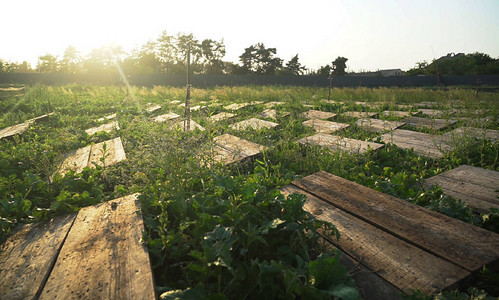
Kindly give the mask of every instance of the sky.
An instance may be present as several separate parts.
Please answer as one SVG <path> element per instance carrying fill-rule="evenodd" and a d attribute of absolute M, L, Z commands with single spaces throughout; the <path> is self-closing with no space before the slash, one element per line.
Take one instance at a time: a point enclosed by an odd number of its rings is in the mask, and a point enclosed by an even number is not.
<path fill-rule="evenodd" d="M 429 61 L 452 52 L 459 53 L 482 52 L 499 59 L 499 0 L 311 0 L 255 0 L 249 1 L 227 0 L 192 0 L 188 1 L 152 0 L 16 0 L 1 2 L 0 7 L 0 59 L 12 62 L 30 61 L 35 68 L 38 56 L 48 54 L 62 56 L 67 46 L 75 46 L 83 56 L 93 49 L 108 45 L 121 45 L 125 51 L 129 51 L 157 38 L 164 29 L 171 35 L 179 33 L 191 33 L 199 40 L 207 38 L 224 41 L 226 52 L 225 61 L 237 62 L 246 47 L 260 42 L 277 50 L 277 55 L 286 62 L 298 53 L 300 63 L 308 68 L 315 69 L 330 63 L 338 56 L 348 57 L 347 66 L 349 71 L 355 71 L 399 68 L 405 70 L 415 67 L 416 62 Z"/>

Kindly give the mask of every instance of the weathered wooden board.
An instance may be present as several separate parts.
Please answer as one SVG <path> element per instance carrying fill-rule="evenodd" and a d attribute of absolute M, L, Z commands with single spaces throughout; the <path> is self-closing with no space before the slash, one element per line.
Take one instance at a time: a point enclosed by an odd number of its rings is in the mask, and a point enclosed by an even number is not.
<path fill-rule="evenodd" d="M 460 138 L 467 137 L 479 138 L 486 139 L 490 139 L 495 141 L 499 141 L 499 130 L 487 129 L 482 128 L 466 127 L 460 127 L 446 133 L 441 136 L 450 140 L 456 139 L 459 140 Z"/>
<path fill-rule="evenodd" d="M 162 106 L 157 104 L 156 105 L 154 104 L 148 103 L 148 107 L 147 105 L 146 110 L 148 113 L 152 113 L 157 111 L 161 109 Z"/>
<path fill-rule="evenodd" d="M 394 104 L 393 106 L 399 109 L 412 109 L 412 105 L 402 104 Z"/>
<path fill-rule="evenodd" d="M 365 106 L 368 107 L 373 108 L 377 108 L 383 105 L 384 104 L 378 103 L 372 103 L 356 101 L 357 102 L 353 102 L 357 105 Z"/>
<path fill-rule="evenodd" d="M 304 113 L 303 112 L 303 116 L 309 119 L 328 119 L 336 117 L 337 115 L 336 113 L 320 111 L 316 110 L 310 110 Z"/>
<path fill-rule="evenodd" d="M 432 211 L 408 202 L 349 181 L 329 173 L 321 171 L 291 183 L 347 213 L 371 224 L 426 251 L 442 258 L 462 268 L 472 272 L 480 269 L 485 265 L 495 263 L 499 260 L 499 234 L 494 233 Z"/>
<path fill-rule="evenodd" d="M 108 115 L 101 118 L 97 119 L 98 122 L 101 122 L 107 120 L 115 119 L 117 116 L 117 114 L 115 113 Z"/>
<path fill-rule="evenodd" d="M 181 116 L 175 113 L 171 112 L 169 113 L 157 116 L 153 119 L 156 122 L 164 122 L 172 120 L 176 120 L 177 119 Z"/>
<path fill-rule="evenodd" d="M 347 151 L 353 153 L 359 153 L 361 154 L 366 152 L 370 149 L 377 150 L 383 147 L 385 145 L 376 143 L 363 141 L 359 140 L 326 134 L 322 133 L 319 133 L 312 136 L 306 137 L 299 140 L 297 142 L 302 144 L 317 145 L 329 148 L 329 149 Z"/>
<path fill-rule="evenodd" d="M 135 194 L 90 207 L 81 209 L 68 235 L 48 280 L 41 294 L 39 299 L 71 299 L 75 298 L 94 299 L 155 299 L 153 280 L 148 252 L 141 242 L 142 235 L 144 230 L 143 221 L 140 215 L 140 203 Z"/>
<path fill-rule="evenodd" d="M 427 128 L 433 130 L 440 130 L 451 125 L 455 124 L 458 120 L 446 119 L 431 119 L 411 116 L 411 117 L 401 120 L 404 122 L 413 127 L 422 129 L 423 128 Z"/>
<path fill-rule="evenodd" d="M 288 185 L 281 189 L 285 194 L 296 193 L 304 194 L 307 198 L 305 209 L 314 215 L 318 219 L 328 221 L 334 224 L 340 232 L 341 236 L 339 240 L 329 237 L 333 244 L 375 273 L 391 283 L 399 289 L 407 292 L 411 289 L 418 289 L 425 293 L 431 294 L 439 291 L 468 276 L 470 272 L 430 253 L 378 227 L 326 202 L 319 198 L 294 185 Z M 344 196 L 343 192 L 335 190 L 336 196 Z"/>
<path fill-rule="evenodd" d="M 56 218 L 48 222 L 42 222 L 23 225 L 16 228 L 14 233 L 4 244 L 0 246 L 0 299 L 35 299 L 41 292 L 55 262 L 65 238 L 73 223 L 75 215 L 68 215 Z"/>
<path fill-rule="evenodd" d="M 113 121 L 113 122 L 101 125 L 96 127 L 90 128 L 84 131 L 89 135 L 92 135 L 98 132 L 102 131 L 106 132 L 110 132 L 114 130 L 118 130 L 120 129 L 117 121 Z"/>
<path fill-rule="evenodd" d="M 364 128 L 368 130 L 375 131 L 379 132 L 390 131 L 394 130 L 406 124 L 403 122 L 391 121 L 376 119 L 369 118 L 365 118 L 363 119 L 359 119 L 356 121 L 356 125 L 360 127 Z"/>
<path fill-rule="evenodd" d="M 266 147 L 229 134 L 225 134 L 215 138 L 213 150 L 214 154 L 214 160 L 224 164 L 228 164 L 245 159 L 246 158 L 251 157 L 263 151 Z"/>
<path fill-rule="evenodd" d="M 182 102 L 179 100 L 172 100 L 171 102 L 170 100 L 170 104 L 178 104 Z"/>
<path fill-rule="evenodd" d="M 344 116 L 356 118 L 371 118 L 376 116 L 379 114 L 376 112 L 366 112 L 348 111 L 350 112 L 345 112 L 341 114 Z"/>
<path fill-rule="evenodd" d="M 95 167 L 94 163 L 103 166 L 108 166 L 119 162 L 126 159 L 126 155 L 120 137 L 110 140 L 81 148 L 68 155 L 68 156 L 61 165 L 56 173 L 63 175 L 72 169 L 76 173 L 80 173 L 84 167 L 94 168 Z M 106 149 L 104 152 L 104 144 L 106 144 Z M 100 160 L 104 157 L 104 163 Z"/>
<path fill-rule="evenodd" d="M 0 87 L 0 98 L 6 98 L 11 97 L 20 96 L 24 95 L 25 91 L 25 87 L 15 87 L 12 86 L 8 87 Z"/>
<path fill-rule="evenodd" d="M 258 114 L 258 116 L 265 118 L 268 118 L 276 120 L 278 116 L 281 117 L 285 117 L 290 115 L 290 113 L 288 112 L 278 112 L 274 109 L 267 109 Z"/>
<path fill-rule="evenodd" d="M 193 131 L 197 130 L 201 131 L 205 131 L 205 128 L 200 125 L 196 122 L 194 120 L 190 119 L 189 127 L 189 131 Z M 183 130 L 185 130 L 184 123 L 184 121 L 179 121 L 181 122 L 178 122 L 172 127 L 176 129 L 180 128 Z"/>
<path fill-rule="evenodd" d="M 210 118 L 211 120 L 216 122 L 232 118 L 236 116 L 236 114 L 225 112 L 221 112 L 215 115 L 212 115 Z"/>
<path fill-rule="evenodd" d="M 414 149 L 414 153 L 436 159 L 443 157 L 443 152 L 453 150 L 450 146 L 443 142 L 441 137 L 425 133 L 423 133 L 407 130 L 397 129 L 393 131 L 385 134 L 381 136 L 381 140 L 386 143 L 392 143 L 403 149 Z"/>
<path fill-rule="evenodd" d="M 197 105 L 198 106 L 194 106 L 189 109 L 192 111 L 197 111 L 206 107 L 207 106 L 203 106 Z"/>
<path fill-rule="evenodd" d="M 342 105 L 346 103 L 344 101 L 334 100 L 330 100 L 324 99 L 320 101 L 323 102 L 331 104 L 337 104 Z"/>
<path fill-rule="evenodd" d="M 257 105 L 262 104 L 265 102 L 263 101 L 252 101 L 251 100 L 250 105 Z"/>
<path fill-rule="evenodd" d="M 229 110 L 238 110 L 245 107 L 250 106 L 250 103 L 234 103 L 229 105 L 228 105 L 224 107 L 224 109 Z"/>
<path fill-rule="evenodd" d="M 265 128 L 270 129 L 280 125 L 277 123 L 263 120 L 255 118 L 250 118 L 250 119 L 239 122 L 231 125 L 230 128 L 237 130 L 247 130 L 245 129 L 251 128 L 255 130 L 259 130 Z"/>
<path fill-rule="evenodd" d="M 433 109 L 418 109 L 418 112 L 431 117 L 440 117 L 446 115 L 452 114 L 455 112 L 451 111 L 445 111 Z"/>
<path fill-rule="evenodd" d="M 32 124 L 36 122 L 44 121 L 45 120 L 50 116 L 54 114 L 53 112 L 51 113 L 42 115 L 28 120 L 23 123 L 17 124 L 6 128 L 0 129 L 0 139 L 5 138 L 9 138 L 15 135 L 21 134 L 25 132 L 30 126 Z"/>
<path fill-rule="evenodd" d="M 492 207 L 499 208 L 499 172 L 465 165 L 463 165 L 457 168 L 429 178 L 424 181 L 425 185 L 430 186 L 435 184 L 440 186 L 445 194 L 464 201 L 470 206 L 475 208 L 481 212 L 487 212 Z"/>
<path fill-rule="evenodd" d="M 387 111 L 389 110 L 381 112 L 383 115 L 389 117 L 406 117 L 411 116 L 411 112 L 405 111 Z"/>
<path fill-rule="evenodd" d="M 438 105 L 438 102 L 434 102 L 424 101 L 426 102 L 413 103 L 413 106 L 420 107 L 434 107 Z"/>
<path fill-rule="evenodd" d="M 264 107 L 267 108 L 271 108 L 278 105 L 282 105 L 286 103 L 282 102 L 276 101 L 270 101 L 272 102 L 268 102 L 264 104 Z"/>
<path fill-rule="evenodd" d="M 316 119 L 311 119 L 301 123 L 305 126 L 314 128 L 314 130 L 320 133 L 330 133 L 344 129 L 348 128 L 351 125 L 342 123 L 327 121 Z"/>

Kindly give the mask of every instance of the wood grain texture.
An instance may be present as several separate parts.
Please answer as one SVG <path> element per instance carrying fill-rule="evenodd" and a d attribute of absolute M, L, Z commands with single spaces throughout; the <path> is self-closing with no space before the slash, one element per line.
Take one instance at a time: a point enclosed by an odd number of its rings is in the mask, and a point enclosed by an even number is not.
<path fill-rule="evenodd" d="M 310 110 L 306 112 L 302 115 L 308 119 L 321 119 L 323 120 L 332 118 L 336 117 L 337 114 L 336 113 L 320 111 L 318 110 Z"/>
<path fill-rule="evenodd" d="M 32 299 L 41 292 L 60 251 L 63 242 L 73 222 L 75 215 L 62 216 L 47 222 L 42 222 L 18 226 L 14 233 L 0 248 L 0 299 Z"/>
<path fill-rule="evenodd" d="M 403 149 L 413 149 L 415 153 L 435 159 L 442 158 L 445 151 L 449 151 L 453 149 L 438 136 L 409 130 L 397 129 L 393 131 L 385 134 L 381 136 L 381 140 L 386 143 L 392 143 Z"/>
<path fill-rule="evenodd" d="M 457 168 L 429 178 L 424 181 L 425 185 L 430 186 L 435 184 L 440 186 L 445 194 L 464 201 L 470 206 L 475 208 L 481 212 L 488 212 L 491 207 L 499 208 L 499 172 L 470 166 L 464 165 Z"/>
<path fill-rule="evenodd" d="M 114 130 L 119 130 L 119 126 L 117 121 L 115 121 L 95 127 L 87 129 L 85 131 L 88 135 L 92 135 L 98 132 L 102 131 L 106 132 L 110 132 Z"/>
<path fill-rule="evenodd" d="M 330 236 L 330 241 L 343 251 L 392 284 L 402 291 L 407 292 L 411 289 L 418 289 L 425 293 L 430 294 L 437 292 L 450 286 L 469 276 L 470 272 L 443 259 L 435 256 L 389 233 L 326 203 L 320 199 L 301 189 L 292 185 L 281 188 L 287 193 L 297 192 L 303 194 L 308 198 L 304 208 L 311 213 L 318 219 L 328 221 L 334 224 L 340 232 L 341 236 L 339 240 Z"/>
<path fill-rule="evenodd" d="M 313 128 L 316 132 L 323 133 L 330 133 L 344 129 L 348 128 L 351 125 L 342 123 L 327 121 L 326 121 L 318 119 L 311 119 L 301 123 L 305 126 Z"/>
<path fill-rule="evenodd" d="M 157 111 L 161 109 L 162 106 L 161 105 L 157 105 L 149 103 L 148 104 L 147 108 L 146 106 L 146 110 L 148 113 L 152 113 Z"/>
<path fill-rule="evenodd" d="M 403 122 L 391 121 L 376 119 L 369 118 L 365 118 L 363 119 L 359 119 L 356 121 L 356 125 L 365 129 L 378 132 L 391 131 L 396 129 L 406 124 Z"/>
<path fill-rule="evenodd" d="M 285 104 L 284 102 L 276 101 L 270 101 L 272 102 L 268 102 L 264 104 L 264 107 L 267 108 L 272 108 L 272 107 Z"/>
<path fill-rule="evenodd" d="M 140 205 L 134 194 L 95 206 L 84 208 L 80 211 L 62 248 L 57 261 L 39 299 L 72 299 L 76 298 L 91 299 L 154 299 L 154 285 L 148 253 L 141 243 L 143 229 L 143 221 L 139 213 Z"/>
<path fill-rule="evenodd" d="M 331 174 L 322 171 L 293 182 L 294 185 L 306 191 L 338 208 L 435 255 L 445 259 L 463 268 L 473 272 L 485 265 L 495 263 L 499 258 L 499 235 L 494 233 L 449 217 L 437 213 L 386 194 L 373 190 Z"/>
<path fill-rule="evenodd" d="M 219 136 L 214 139 L 214 146 L 213 150 L 214 154 L 214 161 L 220 162 L 224 164 L 228 164 L 245 159 L 246 158 L 251 157 L 263 151 L 266 147 L 229 134 L 226 134 Z"/>
<path fill-rule="evenodd" d="M 387 110 L 382 112 L 382 115 L 389 117 L 389 116 L 394 117 L 399 117 L 399 118 L 403 117 L 407 117 L 411 115 L 411 112 L 405 111 L 389 111 Z"/>
<path fill-rule="evenodd" d="M 238 110 L 245 107 L 250 106 L 250 103 L 235 103 L 228 105 L 224 107 L 223 108 L 227 110 Z"/>
<path fill-rule="evenodd" d="M 231 125 L 230 128 L 237 130 L 246 130 L 249 128 L 251 128 L 255 130 L 259 130 L 265 128 L 270 129 L 280 125 L 277 123 L 263 120 L 255 118 L 252 118 L 239 122 Z"/>
<path fill-rule="evenodd" d="M 487 129 L 482 128 L 466 127 L 460 127 L 441 135 L 451 141 L 454 139 L 459 140 L 463 138 L 475 138 L 490 139 L 494 141 L 499 141 L 499 130 Z"/>
<path fill-rule="evenodd" d="M 436 131 L 440 130 L 456 123 L 457 121 L 458 120 L 446 119 L 431 119 L 419 117 L 415 117 L 411 116 L 411 117 L 401 120 L 404 122 L 413 127 L 421 129 L 426 128 Z"/>
<path fill-rule="evenodd" d="M 190 131 L 194 131 L 197 130 L 201 131 L 205 131 L 205 128 L 200 125 L 196 122 L 194 120 L 190 119 L 189 128 Z M 180 128 L 183 130 L 185 130 L 184 123 L 184 121 L 179 121 L 181 122 L 178 122 L 172 127 L 176 129 Z"/>
<path fill-rule="evenodd" d="M 299 140 L 296 142 L 303 144 L 316 145 L 328 148 L 332 150 L 338 150 L 362 154 L 366 152 L 370 149 L 377 150 L 383 147 L 385 145 L 376 143 L 357 140 L 349 138 L 340 137 L 322 133 L 319 133 L 312 136 L 306 137 Z"/>
<path fill-rule="evenodd" d="M 158 122 L 160 123 L 168 121 L 175 120 L 181 117 L 179 115 L 175 113 L 171 112 L 172 113 L 169 113 L 157 116 L 154 118 L 152 119 L 156 122 Z"/>
<path fill-rule="evenodd" d="M 376 116 L 379 114 L 376 112 L 366 112 L 348 111 L 350 112 L 345 112 L 341 114 L 344 116 L 356 118 L 371 118 Z"/>
<path fill-rule="evenodd" d="M 225 112 L 221 112 L 219 113 L 211 116 L 210 119 L 211 120 L 216 122 L 232 118 L 236 116 L 236 114 Z"/>

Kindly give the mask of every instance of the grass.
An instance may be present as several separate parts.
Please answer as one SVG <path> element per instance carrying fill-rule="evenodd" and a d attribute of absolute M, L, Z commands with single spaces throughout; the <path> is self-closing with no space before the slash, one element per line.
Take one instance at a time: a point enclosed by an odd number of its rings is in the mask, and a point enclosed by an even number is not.
<path fill-rule="evenodd" d="M 347 102 L 343 105 L 324 102 L 329 92 L 324 88 L 268 86 L 224 87 L 191 90 L 192 105 L 207 105 L 203 110 L 190 112 L 193 119 L 207 129 L 203 132 L 185 132 L 167 129 L 169 125 L 151 122 L 151 114 L 145 113 L 146 103 L 162 104 L 162 111 L 152 115 L 173 112 L 183 116 L 183 107 L 169 102 L 185 98 L 185 89 L 157 86 L 150 88 L 133 87 L 127 97 L 123 87 L 78 85 L 56 86 L 39 86 L 27 87 L 25 97 L 4 99 L 0 103 L 0 129 L 49 112 L 55 112 L 48 122 L 34 125 L 22 135 L 10 140 L 0 140 L 0 240 L 4 240 L 15 224 L 44 220 L 57 215 L 76 211 L 80 208 L 140 191 L 146 231 L 144 239 L 151 254 L 158 291 L 171 296 L 216 296 L 232 298 L 259 295 L 264 298 L 298 297 L 321 298 L 330 295 L 358 296 L 351 279 L 338 263 L 337 253 L 321 253 L 315 229 L 325 228 L 334 233 L 332 225 L 314 221 L 303 211 L 303 198 L 282 198 L 276 190 L 295 179 L 323 170 L 458 219 L 498 232 L 498 212 L 478 215 L 463 203 L 444 195 L 439 188 L 423 188 L 421 180 L 465 164 L 499 171 L 499 145 L 495 142 L 468 136 L 452 141 L 457 147 L 441 159 L 435 160 L 418 156 L 412 151 L 389 145 L 379 151 L 360 155 L 331 151 L 323 148 L 298 145 L 295 140 L 314 134 L 313 129 L 304 126 L 302 113 L 308 110 L 303 104 L 309 104 L 320 110 L 339 113 L 335 121 L 351 124 L 350 128 L 337 133 L 342 136 L 374 142 L 380 134 L 355 126 L 356 119 L 342 116 L 343 111 L 359 111 L 408 110 L 395 108 L 395 104 L 409 104 L 419 102 L 437 102 L 436 109 L 462 108 L 458 113 L 444 118 L 471 117 L 447 129 L 434 133 L 439 135 L 454 128 L 470 124 L 497 130 L 499 94 L 480 93 L 477 99 L 473 90 L 455 89 L 450 90 L 386 88 L 345 88 L 332 90 L 332 99 Z M 128 160 L 106 168 L 85 169 L 82 173 L 51 177 L 68 152 L 87 145 L 104 141 L 117 136 L 121 136 Z M 270 147 L 255 160 L 226 166 L 214 164 L 209 167 L 200 161 L 210 156 L 206 149 L 215 136 L 227 133 Z M 222 111 L 222 105 L 252 101 L 284 101 L 275 109 L 292 113 L 276 121 L 281 125 L 274 129 L 236 131 L 228 125 L 254 116 L 266 108 L 261 104 L 241 108 L 233 119 L 215 123 L 208 121 L 210 116 Z M 121 130 L 89 136 L 83 130 L 104 123 L 95 121 L 116 111 Z M 355 101 L 381 104 L 375 108 L 358 105 Z M 497 275 L 484 272 L 484 282 Z M 494 294 L 498 292 L 484 284 L 480 287 Z M 490 116 L 492 121 L 481 122 L 480 117 Z M 335 273 L 336 282 L 326 281 Z M 326 266 L 323 270 L 318 270 L 318 264 Z M 208 106 L 216 101 L 221 105 Z M 221 246 L 215 254 L 212 249 Z"/>

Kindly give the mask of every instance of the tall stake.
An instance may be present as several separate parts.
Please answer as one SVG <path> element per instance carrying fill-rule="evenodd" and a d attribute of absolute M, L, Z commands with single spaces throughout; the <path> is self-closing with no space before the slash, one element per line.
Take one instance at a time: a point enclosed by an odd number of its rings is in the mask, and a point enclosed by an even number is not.
<path fill-rule="evenodd" d="M 190 77 L 190 56 L 191 46 L 189 42 L 188 46 L 187 57 L 187 76 L 186 97 L 185 109 L 184 118 L 184 131 L 189 131 L 190 129 L 190 90 L 191 86 Z"/>

